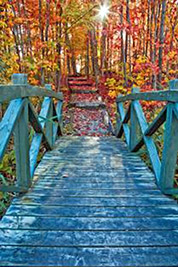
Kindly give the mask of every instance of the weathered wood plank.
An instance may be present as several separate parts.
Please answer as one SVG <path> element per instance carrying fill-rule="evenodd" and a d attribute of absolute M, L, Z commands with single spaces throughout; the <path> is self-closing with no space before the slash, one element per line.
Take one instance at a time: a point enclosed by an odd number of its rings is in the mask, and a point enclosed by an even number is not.
<path fill-rule="evenodd" d="M 35 170 L 37 162 L 38 155 L 40 150 L 41 142 L 42 144 L 43 135 L 38 133 L 35 133 L 35 134 L 32 141 L 30 148 L 30 169 L 31 177 L 35 176 L 34 175 Z"/>
<path fill-rule="evenodd" d="M 5 151 L 9 141 L 14 129 L 16 123 L 22 111 L 25 101 L 21 99 L 15 99 L 17 100 L 13 100 L 9 105 L 5 113 L 1 122 L 0 123 L 0 139 L 1 137 L 0 146 L 0 161 L 2 160 Z"/>
<path fill-rule="evenodd" d="M 45 131 L 46 136 L 48 141 L 49 142 L 51 147 L 54 145 L 53 140 L 53 128 L 54 124 L 53 119 L 53 106 L 52 99 L 49 105 L 49 108 L 46 120 Z"/>
<path fill-rule="evenodd" d="M 46 174 L 42 175 L 39 176 L 40 180 L 34 185 L 37 186 L 41 184 L 42 186 L 47 185 L 51 185 L 68 187 L 73 187 L 79 184 L 82 188 L 89 187 L 97 188 L 110 187 L 113 185 L 113 187 L 118 188 L 118 185 L 121 189 L 121 187 L 130 188 L 135 186 L 136 187 L 138 183 L 141 187 L 142 184 L 148 183 L 152 185 L 155 181 L 155 177 L 151 175 L 140 175 L 135 173 L 127 175 L 126 177 L 122 177 L 124 176 L 124 172 L 119 172 L 116 177 L 115 175 L 114 178 L 111 174 L 107 174 L 107 172 L 102 173 L 102 175 L 100 175 L 101 172 L 94 176 L 95 175 L 90 175 L 82 176 L 78 174 L 68 174 L 68 177 L 65 177 L 66 172 L 60 172 L 57 177 L 55 176 L 50 175 Z M 64 181 L 65 180 L 69 183 L 65 183 Z M 135 177 L 134 182 L 133 181 L 133 177 Z M 109 184 L 108 180 L 110 180 Z"/>
<path fill-rule="evenodd" d="M 51 178 L 52 180 L 53 181 L 49 181 L 50 177 L 43 181 L 41 176 L 41 181 L 37 181 L 34 186 L 33 191 L 37 188 L 51 188 L 51 186 L 55 187 L 57 189 L 72 189 L 76 190 L 77 188 L 80 189 L 95 189 L 93 190 L 100 189 L 101 191 L 104 189 L 113 189 L 126 190 L 138 189 L 142 190 L 147 189 L 157 189 L 157 187 L 155 183 L 155 180 L 150 180 L 148 177 L 147 180 L 142 180 L 144 181 L 135 178 L 134 183 L 132 180 L 128 179 L 127 178 L 118 182 L 119 181 L 107 182 L 105 181 L 101 182 L 100 179 L 95 180 L 95 182 L 91 180 L 87 181 L 84 179 L 81 180 L 76 182 L 75 180 L 67 179 L 65 178 L 66 181 L 64 181 L 64 178 L 53 180 L 55 178 Z"/>
<path fill-rule="evenodd" d="M 10 186 L 12 185 L 5 186 L 7 185 L 2 185 L 0 188 L 1 191 L 4 192 L 11 192 L 15 193 L 14 192 L 18 193 L 27 192 L 29 188 L 27 186 L 15 185 Z"/>
<path fill-rule="evenodd" d="M 120 231 L 151 230 L 178 230 L 178 217 L 174 217 L 172 220 L 172 217 L 154 217 L 150 219 L 146 217 L 142 218 L 130 218 L 126 217 L 116 218 L 98 218 L 92 217 L 88 218 L 82 217 L 68 217 L 70 218 L 62 217 L 51 217 L 45 216 L 41 217 L 23 216 L 5 216 L 1 222 L 1 229 L 11 229 L 18 230 L 22 229 L 40 230 L 38 229 L 45 230 L 62 230 L 66 231 L 77 230 L 105 230 L 116 231 L 120 230 Z"/>
<path fill-rule="evenodd" d="M 63 132 L 63 122 L 62 111 L 63 103 L 62 101 L 58 101 L 56 108 L 56 114 L 58 118 L 59 127 L 58 128 L 58 136 L 61 136 Z"/>
<path fill-rule="evenodd" d="M 59 126 L 57 122 L 54 122 L 53 127 L 53 145 L 57 139 L 57 137 L 61 134 L 58 134 L 59 128 Z"/>
<path fill-rule="evenodd" d="M 178 120 L 173 111 L 174 107 L 173 108 L 173 104 L 169 103 L 167 107 L 167 115 L 165 128 L 164 139 L 164 144 L 163 151 L 161 168 L 160 183 L 161 190 L 165 191 L 166 190 L 172 189 L 174 186 L 174 178 L 177 159 L 178 145 L 178 138 L 177 134 L 178 130 Z"/>
<path fill-rule="evenodd" d="M 59 136 L 62 136 L 62 126 L 63 122 L 62 115 L 62 107 L 63 103 L 62 101 L 58 101 L 57 105 L 54 105 L 54 102 L 53 105 L 53 119 L 54 117 L 53 122 L 53 143 L 55 143 L 55 142 Z"/>
<path fill-rule="evenodd" d="M 103 197 L 108 198 L 112 197 L 114 198 L 127 197 L 129 190 L 129 197 L 147 197 L 145 198 L 154 197 L 159 197 L 162 195 L 161 194 L 160 190 L 151 189 L 147 189 L 143 188 L 143 190 L 135 189 L 130 190 L 128 189 L 103 189 L 99 191 L 98 189 L 89 189 L 85 188 L 85 190 L 76 188 L 74 189 L 67 189 L 53 188 L 53 192 L 51 192 L 51 188 L 40 187 L 42 188 L 34 188 L 32 192 L 28 192 L 27 197 L 43 196 L 47 195 L 49 196 L 51 195 L 55 197 L 67 197 L 65 196 L 74 197 Z"/>
<path fill-rule="evenodd" d="M 23 187 L 29 188 L 31 184 L 30 168 L 29 155 L 29 138 L 28 117 L 28 101 L 29 100 L 25 99 L 25 103 L 22 111 L 19 118 L 14 130 L 14 141 L 15 145 L 16 163 L 17 183 L 20 188 Z"/>
<path fill-rule="evenodd" d="M 121 120 L 118 130 L 116 134 L 117 137 L 121 137 L 122 136 L 121 132 L 124 131 L 126 141 L 128 146 L 129 146 L 130 138 L 130 130 L 128 125 L 126 124 L 128 123 L 124 123 L 122 122 L 128 119 L 129 119 L 130 113 L 130 109 L 125 115 L 124 107 L 122 103 L 118 103 L 117 106 L 117 111 L 120 115 L 121 116 Z M 123 129 L 122 131 L 122 126 L 123 128 Z"/>
<path fill-rule="evenodd" d="M 161 164 L 156 147 L 151 137 L 149 136 L 144 136 L 144 142 L 146 146 L 150 160 L 152 164 L 153 169 L 156 177 L 157 182 L 159 183 L 160 179 Z M 140 127 L 143 136 L 148 127 L 142 108 L 139 102 L 138 101 L 134 101 L 133 104 L 133 106 L 137 115 L 137 117 Z"/>
<path fill-rule="evenodd" d="M 137 114 L 134 107 L 134 100 L 131 104 L 131 108 L 130 113 L 131 113 L 130 118 L 130 134 L 129 147 L 132 152 L 135 146 L 139 137 L 139 133 L 141 132 L 140 129 L 140 124 L 139 126 L 140 121 L 137 118 Z M 139 88 L 133 88 L 132 91 L 133 93 L 137 93 L 139 92 Z"/>
<path fill-rule="evenodd" d="M 138 100 L 155 101 L 164 101 L 175 102 L 173 103 L 178 102 L 178 92 L 175 87 L 175 89 L 171 90 L 159 91 L 148 92 L 144 93 L 145 92 L 130 94 L 125 96 L 121 96 L 117 97 L 117 103 L 133 100 Z"/>
<path fill-rule="evenodd" d="M 21 205 L 11 205 L 6 214 L 7 215 L 16 216 L 18 213 L 18 216 L 31 216 L 33 217 L 37 216 L 66 217 L 108 217 L 106 218 L 115 217 L 142 217 L 140 218 L 147 217 L 151 218 L 154 217 L 164 217 L 168 216 L 173 218 L 178 216 L 178 206 L 175 202 L 175 204 L 170 206 L 157 205 L 153 208 L 152 206 L 140 207 L 108 207 L 76 206 L 69 206 L 43 205 L 27 205 L 29 204 Z"/>
<path fill-rule="evenodd" d="M 37 131 L 37 133 L 35 133 L 34 137 L 33 137 L 30 149 L 30 162 L 31 176 L 33 176 L 36 166 L 37 159 L 39 152 L 42 140 L 46 140 L 47 151 L 52 149 L 52 145 L 50 141 L 48 139 L 46 135 L 46 134 L 41 133 L 40 135 Z M 45 127 L 47 122 L 51 106 L 51 99 L 48 97 L 46 97 L 43 102 L 42 105 L 42 107 L 39 115 L 38 120 L 41 126 L 41 128 L 43 131 Z M 33 111 L 32 107 L 31 110 L 32 111 Z M 33 113 L 35 114 L 34 111 Z"/>
<path fill-rule="evenodd" d="M 52 148 L 53 144 L 53 122 L 54 124 L 53 117 L 53 109 L 54 107 L 52 99 L 51 100 L 49 106 L 48 114 L 47 115 L 46 120 L 47 118 L 46 125 L 46 131 L 45 129 L 46 136 Z M 52 90 L 52 88 L 50 84 L 45 84 L 45 88 L 48 90 Z"/>
<path fill-rule="evenodd" d="M 178 246 L 178 230 L 168 231 L 158 231 L 160 230 L 152 231 L 120 231 L 68 231 L 50 230 L 44 231 L 36 230 L 32 231 L 26 230 L 12 230 L 8 229 L 6 230 L 0 230 L 0 246 L 9 246 L 7 245 L 21 247 L 25 246 L 38 247 L 76 247 L 76 243 L 78 247 L 105 247 L 132 247 L 142 247 L 150 245 L 148 247 L 157 246 L 161 247 L 166 246 Z"/>
<path fill-rule="evenodd" d="M 1 260 L 0 262 L 1 266 L 16 266 L 20 265 L 25 266 L 37 266 L 40 261 L 41 266 L 103 266 L 108 267 L 115 266 L 120 267 L 126 266 L 131 267 L 135 266 L 140 267 L 147 266 L 151 267 L 156 266 L 174 266 L 178 266 L 178 246 L 164 247 L 139 247 L 135 248 L 129 247 L 115 247 L 95 248 L 91 247 L 77 248 L 65 247 L 67 248 L 59 247 L 48 248 L 42 247 L 23 247 L 1 246 Z"/>
<path fill-rule="evenodd" d="M 0 103 L 7 101 L 10 101 L 18 98 L 33 97 L 37 96 L 40 97 L 51 97 L 55 98 L 59 100 L 63 100 L 63 96 L 62 93 L 57 93 L 53 91 L 50 91 L 42 87 L 33 86 L 27 85 L 0 85 Z"/>
<path fill-rule="evenodd" d="M 149 199 L 140 197 L 137 197 L 133 199 L 132 197 L 128 198 L 129 197 L 123 198 L 115 199 L 111 197 L 109 198 L 83 197 L 65 197 L 59 198 L 61 197 L 35 196 L 31 197 L 24 197 L 20 199 L 15 199 L 14 202 L 16 204 L 22 205 L 27 203 L 29 205 L 38 205 L 36 204 L 45 205 L 56 205 L 74 206 L 72 205 L 79 206 L 102 206 L 100 207 L 108 206 L 112 207 L 123 206 L 146 206 L 165 205 L 171 205 L 175 202 L 174 201 L 164 197 L 160 198 L 156 197 L 150 197 Z"/>
<path fill-rule="evenodd" d="M 41 136 L 43 137 L 42 141 L 43 141 L 45 146 L 47 150 L 51 150 L 52 148 L 52 147 L 48 141 L 48 140 L 45 133 L 43 129 L 45 127 L 42 127 L 37 115 L 36 114 L 34 109 L 31 103 L 29 101 L 29 120 L 37 135 L 38 134 L 42 134 Z"/>

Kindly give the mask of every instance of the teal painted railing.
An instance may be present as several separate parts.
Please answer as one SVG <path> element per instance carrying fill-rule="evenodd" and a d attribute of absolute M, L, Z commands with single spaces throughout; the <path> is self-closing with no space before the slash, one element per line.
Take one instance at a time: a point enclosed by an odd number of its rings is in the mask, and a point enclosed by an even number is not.
<path fill-rule="evenodd" d="M 14 136 L 14 141 L 16 160 L 16 184 L 11 186 L 7 185 L 3 185 L 0 187 L 0 191 L 17 192 L 26 192 L 31 185 L 37 163 L 37 159 L 40 151 L 41 143 L 45 146 L 46 150 L 51 150 L 57 137 L 62 134 L 62 106 L 63 98 L 62 93 L 57 93 L 51 90 L 51 85 L 48 84 L 43 88 L 35 86 L 30 86 L 27 81 L 27 74 L 14 74 L 12 77 L 12 85 L 0 85 L 0 103 L 10 102 L 0 123 L 0 163 L 2 160 L 9 142 L 12 135 Z M 30 101 L 30 97 L 44 97 L 40 114 L 38 114 Z M 29 123 L 34 130 L 31 143 L 29 140 Z M 55 105 L 53 98 L 57 100 Z"/>
<path fill-rule="evenodd" d="M 178 80 L 172 80 L 169 84 L 169 90 L 149 92 L 139 92 L 139 88 L 133 88 L 132 93 L 125 96 L 117 96 L 117 125 L 116 136 L 120 139 L 124 133 L 127 144 L 131 152 L 137 152 L 145 144 L 156 179 L 158 187 L 166 194 L 174 194 L 178 193 L 178 188 L 175 188 L 175 180 L 174 180 L 177 163 L 178 145 Z M 152 123 L 148 124 L 139 100 L 152 101 L 165 101 L 166 103 L 162 110 L 154 120 Z M 164 122 L 165 123 L 164 132 L 164 144 L 162 154 L 162 159 L 160 159 L 154 140 L 152 136 Z M 131 101 L 128 107 L 127 111 L 124 110 L 124 101 Z"/>

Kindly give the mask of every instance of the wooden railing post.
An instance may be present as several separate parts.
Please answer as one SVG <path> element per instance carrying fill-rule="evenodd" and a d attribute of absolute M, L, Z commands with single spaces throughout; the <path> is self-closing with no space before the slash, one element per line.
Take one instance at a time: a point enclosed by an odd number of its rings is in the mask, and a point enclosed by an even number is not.
<path fill-rule="evenodd" d="M 160 179 L 160 186 L 163 192 L 167 193 L 171 191 L 174 187 L 174 179 L 177 160 L 178 146 L 178 119 L 175 113 L 174 109 L 176 109 L 178 104 L 178 103 L 174 103 L 168 102 L 167 109 L 166 121 L 164 137 L 164 146 L 163 150 L 162 161 Z M 169 86 L 170 90 L 178 90 L 178 80 L 174 80 L 170 81 Z"/>
<path fill-rule="evenodd" d="M 130 130 L 128 125 L 127 124 L 127 123 L 130 118 L 130 114 L 129 111 L 126 115 L 125 112 L 123 103 L 117 103 L 117 114 L 118 116 L 116 118 L 117 123 L 116 128 L 117 126 L 116 131 L 116 137 L 121 138 L 123 133 L 125 133 L 125 137 L 127 145 L 129 146 L 130 140 Z M 122 96 L 121 94 L 120 96 Z M 127 116 L 127 120 L 126 118 Z"/>
<path fill-rule="evenodd" d="M 21 187 L 22 191 L 26 191 L 31 184 L 30 170 L 29 157 L 29 135 L 28 120 L 29 122 L 28 113 L 28 99 L 24 99 L 25 103 L 20 116 L 17 122 L 16 126 L 14 130 L 14 141 L 15 145 L 16 163 L 17 183 L 20 189 Z M 12 77 L 12 81 L 14 85 L 27 85 L 27 75 L 25 74 L 13 74 Z"/>
<path fill-rule="evenodd" d="M 32 181 L 37 164 L 40 147 L 42 143 L 47 151 L 52 149 L 54 143 L 58 135 L 61 134 L 62 107 L 63 97 L 62 93 L 57 93 L 51 90 L 51 85 L 46 85 L 46 88 L 29 85 L 27 81 L 27 74 L 14 74 L 12 77 L 12 85 L 0 85 L 0 103 L 11 101 L 0 123 L 0 161 L 3 159 L 7 146 L 12 135 L 14 135 L 14 140 L 16 159 L 16 172 L 17 182 L 13 185 L 9 185 L 3 184 L 0 188 L 1 191 L 14 192 L 23 192 L 27 191 L 32 182 Z M 30 101 L 29 97 L 44 97 L 40 113 L 38 114 Z M 29 123 L 34 131 L 31 144 L 29 144 Z M 58 104 L 55 106 L 53 102 L 53 98 L 57 99 Z"/>
<path fill-rule="evenodd" d="M 58 128 L 58 133 L 57 131 L 58 136 L 62 136 L 63 134 L 63 118 L 62 113 L 63 101 L 58 101 L 56 108 L 56 111 L 58 119 L 58 123 L 57 128 Z M 60 127 L 58 127 L 59 124 Z M 54 139 L 55 141 L 55 136 Z"/>
<path fill-rule="evenodd" d="M 136 114 L 134 107 L 134 102 L 139 100 L 133 100 L 131 104 L 131 109 L 130 126 L 130 138 L 129 147 L 131 151 L 132 151 L 136 144 L 138 140 L 138 136 L 137 134 L 139 130 L 139 126 Z M 132 88 L 132 93 L 138 93 L 140 92 L 140 88 L 134 87 L 136 88 Z"/>
<path fill-rule="evenodd" d="M 48 118 L 46 119 L 48 119 L 46 123 L 46 129 L 45 134 L 46 132 L 46 137 L 47 137 L 49 142 L 52 147 L 53 145 L 53 123 L 52 119 L 53 115 L 53 104 L 51 99 L 50 106 L 48 114 Z M 48 90 L 52 90 L 52 86 L 49 84 L 45 84 L 45 88 Z"/>
<path fill-rule="evenodd" d="M 11 78 L 13 84 L 16 85 L 27 85 L 28 83 L 28 75 L 26 74 L 13 74 Z"/>
<path fill-rule="evenodd" d="M 120 112 L 119 103 L 116 102 L 117 111 L 116 116 L 116 137 L 121 138 L 121 137 L 123 133 L 123 127 L 121 130 L 122 124 L 122 118 Z M 118 95 L 121 96 L 122 96 L 122 94 Z"/>

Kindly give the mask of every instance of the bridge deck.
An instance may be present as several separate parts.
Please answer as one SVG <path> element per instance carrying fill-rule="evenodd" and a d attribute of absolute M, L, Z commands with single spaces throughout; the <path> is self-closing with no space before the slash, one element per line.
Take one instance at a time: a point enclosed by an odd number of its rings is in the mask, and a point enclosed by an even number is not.
<path fill-rule="evenodd" d="M 1 230 L 0 239 L 1 251 L 0 266 L 126 266 L 178 266 L 178 206 L 175 201 L 161 194 L 155 183 L 154 176 L 140 159 L 128 151 L 124 143 L 113 137 L 62 137 L 57 143 L 54 150 L 46 154 L 36 171 L 37 180 L 32 188 L 26 195 L 15 198 L 1 222 Z"/>

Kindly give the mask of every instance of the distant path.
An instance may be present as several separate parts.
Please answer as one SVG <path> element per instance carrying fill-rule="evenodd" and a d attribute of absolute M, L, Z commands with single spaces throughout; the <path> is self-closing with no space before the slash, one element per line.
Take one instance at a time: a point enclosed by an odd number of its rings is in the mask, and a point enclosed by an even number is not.
<path fill-rule="evenodd" d="M 94 83 L 92 80 L 88 80 L 84 77 L 69 77 L 69 86 L 71 94 L 69 106 L 69 119 L 72 126 L 73 135 L 82 136 L 104 136 L 112 134 L 109 130 L 108 120 L 108 116 L 106 111 L 105 106 L 100 95 L 99 95 Z"/>

